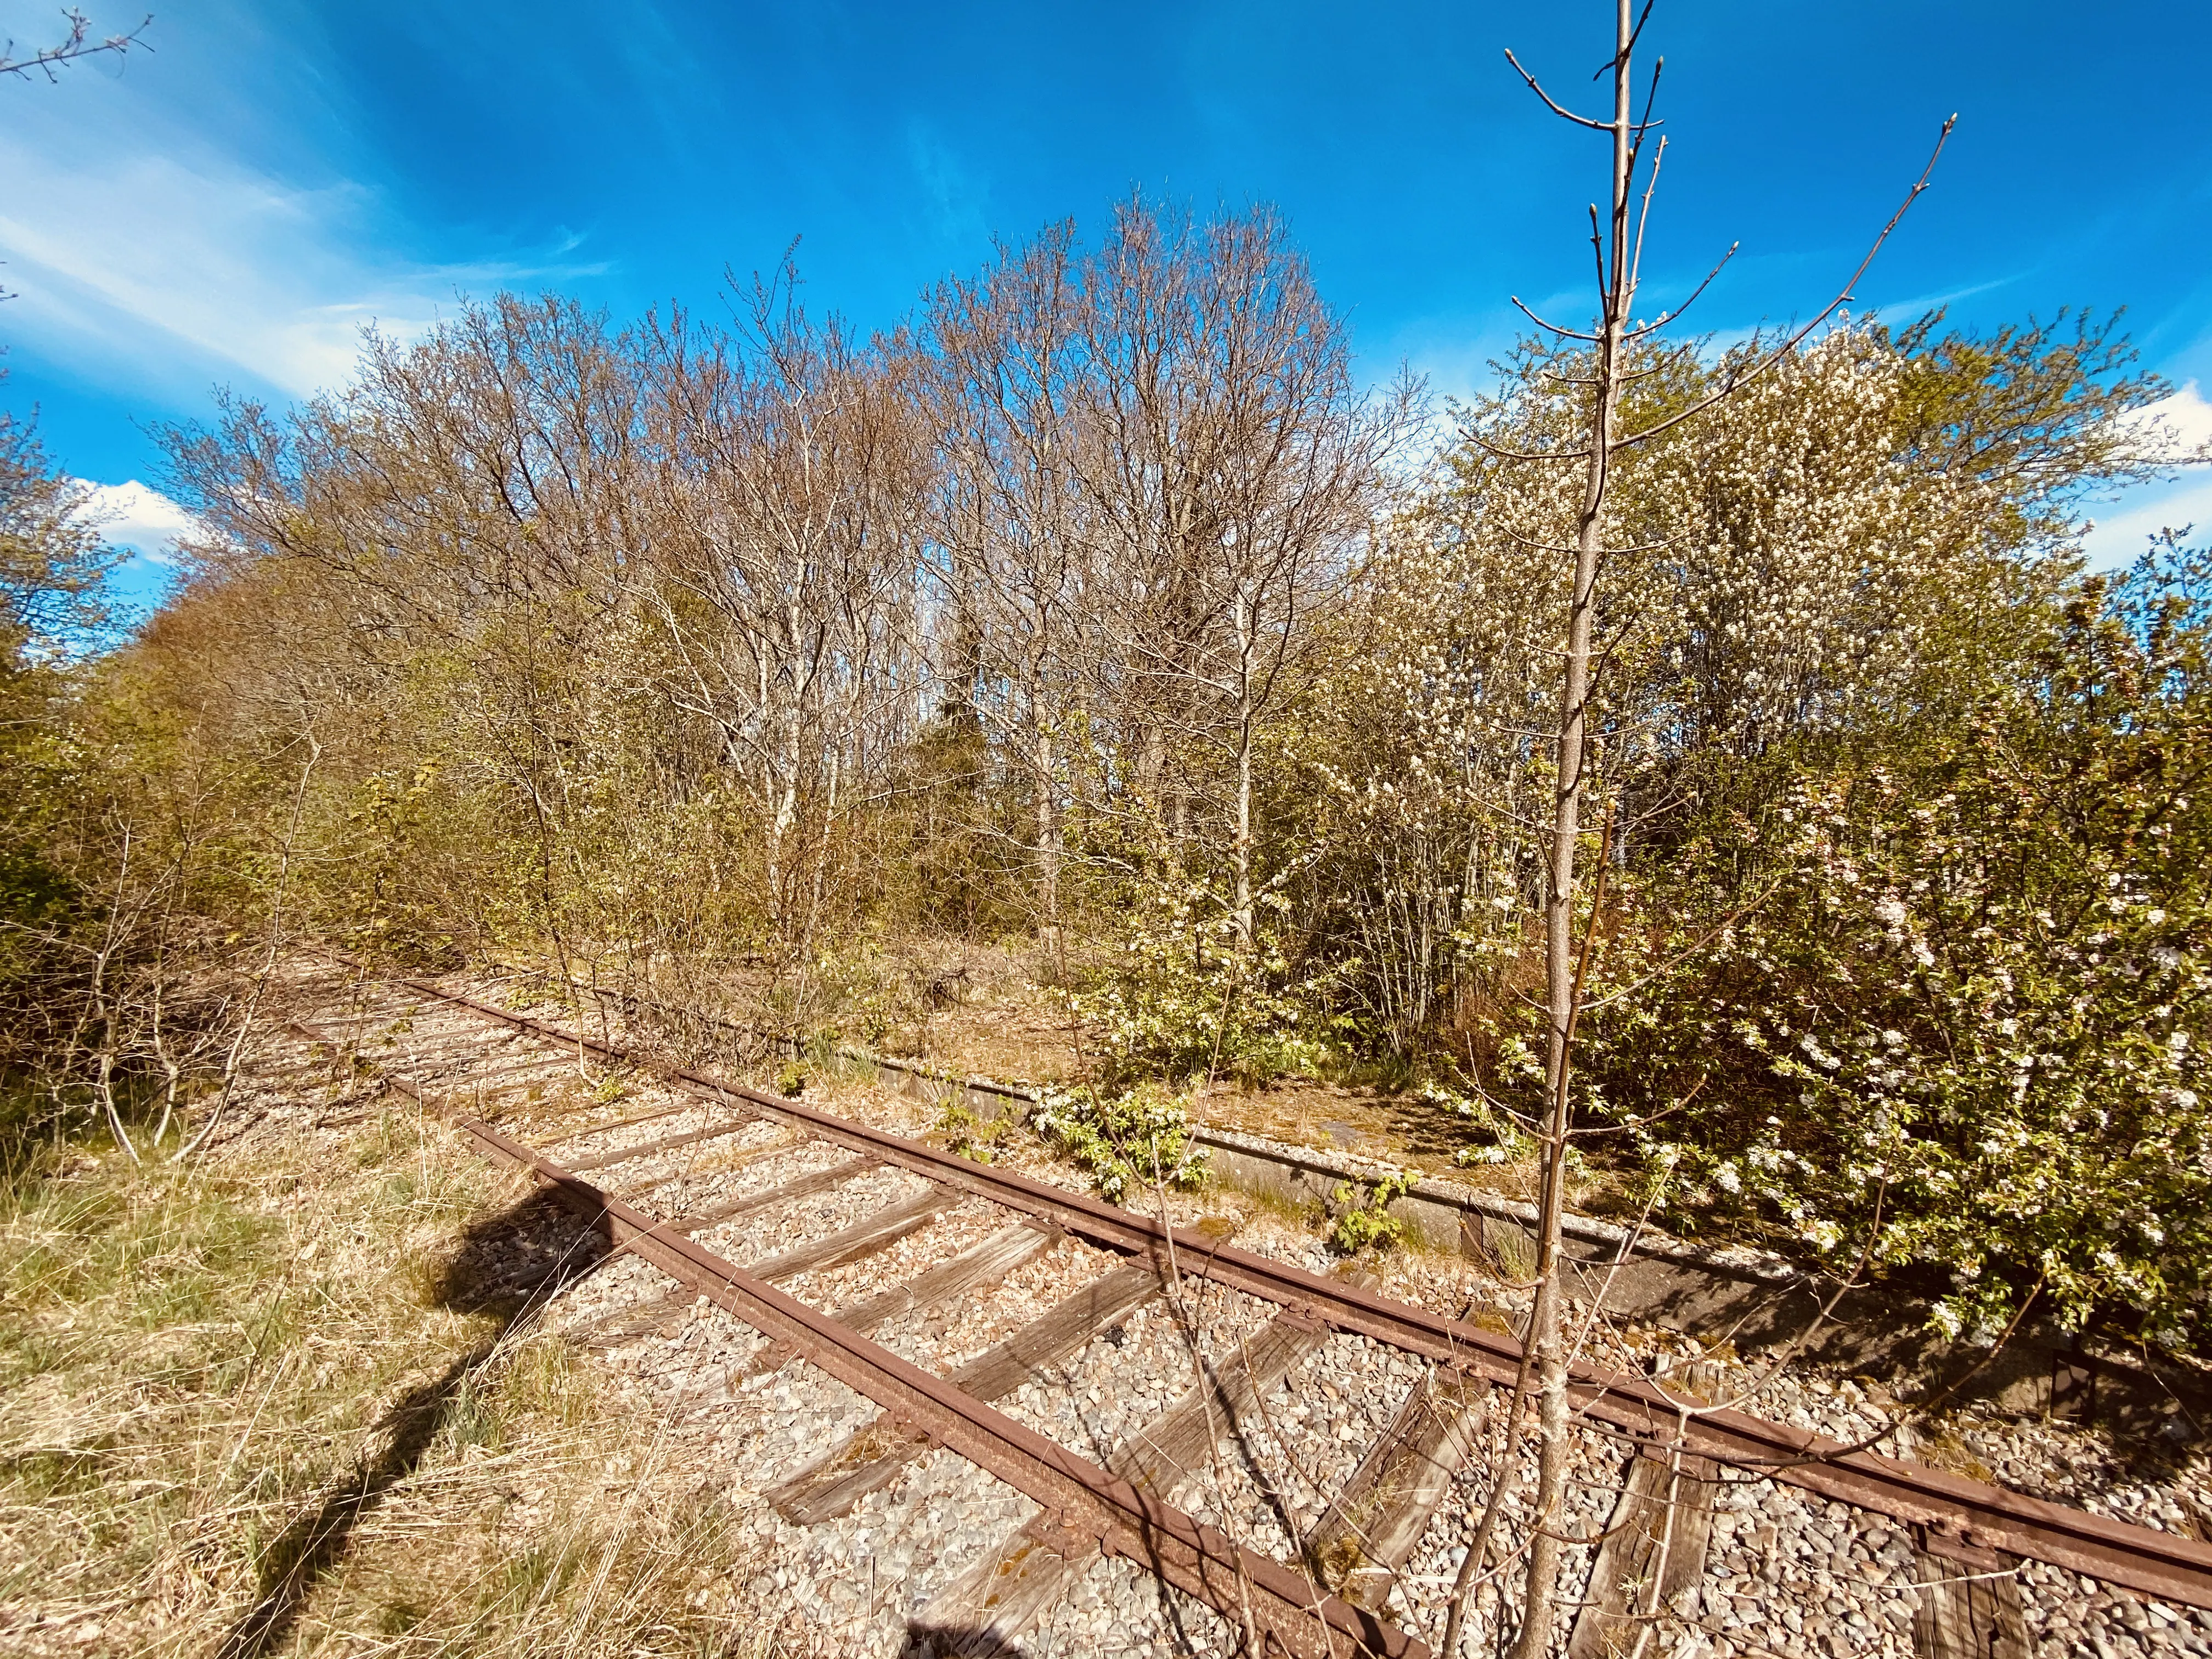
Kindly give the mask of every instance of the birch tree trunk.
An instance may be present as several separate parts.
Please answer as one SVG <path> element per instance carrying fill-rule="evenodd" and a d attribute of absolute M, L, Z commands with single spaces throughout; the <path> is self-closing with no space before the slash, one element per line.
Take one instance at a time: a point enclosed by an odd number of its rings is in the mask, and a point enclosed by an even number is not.
<path fill-rule="evenodd" d="M 1255 940 L 1253 880 L 1254 809 L 1254 755 L 1256 711 L 1254 695 L 1254 657 L 1256 643 L 1253 608 L 1248 596 L 1240 589 L 1234 602 L 1232 615 L 1237 654 L 1234 808 L 1232 857 L 1234 923 L 1240 949 L 1250 953 Z"/>

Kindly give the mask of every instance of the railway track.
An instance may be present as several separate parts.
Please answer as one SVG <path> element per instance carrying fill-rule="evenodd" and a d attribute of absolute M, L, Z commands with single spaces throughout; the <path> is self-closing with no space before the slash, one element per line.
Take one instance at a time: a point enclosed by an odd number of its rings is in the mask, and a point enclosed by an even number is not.
<path fill-rule="evenodd" d="M 1017 1652 L 1103 1555 L 1121 1559 L 1212 1611 L 1233 1642 L 1283 1654 L 1425 1656 L 1455 1542 L 1486 1489 L 1487 1457 L 1521 1355 L 1510 1335 L 1381 1295 L 1352 1275 L 1321 1273 L 773 1093 L 689 1070 L 423 981 L 358 982 L 347 1007 L 301 1018 L 300 1034 L 376 1067 L 385 1083 L 444 1117 L 486 1158 L 526 1170 L 619 1257 L 650 1264 L 659 1283 L 605 1328 L 608 1340 L 669 1328 L 703 1300 L 760 1336 L 748 1377 L 802 1362 L 867 1402 L 848 1427 L 800 1440 L 766 1494 L 787 1525 L 824 1528 L 880 1499 L 944 1447 L 1029 1500 L 1024 1517 L 963 1562 L 907 1620 L 910 1653 Z M 1833 1443 L 1630 1371 L 1577 1370 L 1580 1574 L 1555 1650 L 1570 1654 L 1896 1651 L 2027 1659 L 2034 1598 L 2114 1589 L 2161 1639 L 2143 1646 L 2212 1653 L 2212 1636 L 2181 1610 L 2212 1608 L 2212 1545 Z M 1763 1504 L 1814 1506 L 1833 1543 L 1825 1601 L 1815 1560 L 1809 1614 L 1736 1593 Z M 1304 1428 L 1334 1376 L 1375 1378 L 1365 1429 L 1320 1442 Z M 587 1060 L 650 1079 L 621 1101 L 545 1101 L 544 1087 Z M 1049 1303 L 1019 1300 L 1048 1257 L 1076 1264 Z M 1081 1379 L 1126 1346 L 1158 1372 L 1121 1361 L 1110 1401 Z M 866 1265 L 897 1259 L 910 1270 L 887 1284 Z M 1773 1629 L 1746 1624 L 1749 1599 Z"/>

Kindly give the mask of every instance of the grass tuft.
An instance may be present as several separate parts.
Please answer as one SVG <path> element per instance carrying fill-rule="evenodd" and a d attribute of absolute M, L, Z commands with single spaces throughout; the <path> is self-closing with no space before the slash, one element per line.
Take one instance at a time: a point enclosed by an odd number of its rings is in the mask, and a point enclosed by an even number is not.
<path fill-rule="evenodd" d="M 544 1290 L 583 1265 L 574 1226 L 522 1185 L 482 1166 L 440 1127 L 395 1109 L 337 1135 L 267 1132 L 202 1166 L 136 1165 L 92 1142 L 44 1142 L 8 1174 L 0 1199 L 0 1650 L 19 1654 L 220 1655 L 755 1655 L 776 1650 L 773 1616 L 733 1587 L 750 1583 L 759 1547 L 730 1504 L 661 1452 L 654 1425 L 601 1400 L 591 1364 L 537 1327 Z"/>

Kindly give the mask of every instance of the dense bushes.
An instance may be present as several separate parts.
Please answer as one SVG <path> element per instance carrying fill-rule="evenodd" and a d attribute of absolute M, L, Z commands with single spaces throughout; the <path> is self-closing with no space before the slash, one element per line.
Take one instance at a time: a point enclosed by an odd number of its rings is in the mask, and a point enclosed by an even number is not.
<path fill-rule="evenodd" d="M 1498 1146 L 1520 1146 L 1539 1068 L 1535 942 L 1572 480 L 1524 458 L 1583 422 L 1578 359 L 1527 347 L 1431 457 L 1413 448 L 1418 398 L 1358 391 L 1344 331 L 1270 215 L 1193 219 L 1133 201 L 1092 248 L 1062 227 L 929 295 L 912 329 L 868 341 L 803 313 L 787 272 L 739 295 L 733 329 L 651 317 L 627 330 L 556 297 L 472 307 L 414 345 L 374 342 L 356 382 L 288 413 L 232 403 L 212 428 L 169 433 L 174 485 L 208 526 L 181 593 L 121 649 L 70 665 L 11 622 L 4 988 L 70 1101 L 129 1115 L 115 1079 L 173 1106 L 290 927 L 410 963 L 514 956 L 799 1028 L 865 1027 L 884 990 L 864 981 L 917 932 L 1028 935 L 1073 983 L 1097 1091 L 1059 1115 L 1110 1171 L 1162 1158 L 1187 1083 L 1355 1067 L 1459 1098 Z M 1726 1224 L 1959 1273 L 1946 1317 L 1986 1330 L 2034 1293 L 2067 1311 L 2128 1306 L 2171 1332 L 2198 1319 L 2203 1009 L 2203 563 L 2175 552 L 2115 583 L 2082 576 L 2070 544 L 2084 492 L 2156 470 L 2162 443 L 2140 415 L 2160 393 L 2106 325 L 2069 319 L 1987 336 L 1849 322 L 1791 350 L 1728 401 L 1626 453 L 1613 481 L 1586 824 L 1601 861 L 1577 1106 L 1593 1158 L 1686 1226 Z M 21 487 L 11 545 L 48 547 L 15 592 L 82 597 L 103 556 L 46 485 Z M 1685 407 L 1766 347 L 1640 362 L 1635 420 Z"/>
<path fill-rule="evenodd" d="M 1943 1315 L 1954 1327 L 1994 1334 L 2033 1295 L 2077 1321 L 2099 1305 L 2136 1310 L 2170 1341 L 2202 1327 L 2212 1218 L 2212 1130 L 2200 1105 L 2212 963 L 2212 804 L 2201 799 L 2211 735 L 2212 565 L 2169 550 L 2118 580 L 2081 582 L 2014 673 L 1985 685 L 1972 719 L 1900 738 L 1855 765 L 1790 763 L 1759 811 L 1717 814 L 1606 916 L 1584 1054 L 1587 1113 L 1595 1121 L 1675 1111 L 1632 1133 L 1640 1154 L 1676 1212 L 1765 1215 L 1820 1249 L 1948 1265 L 1961 1281 Z"/>

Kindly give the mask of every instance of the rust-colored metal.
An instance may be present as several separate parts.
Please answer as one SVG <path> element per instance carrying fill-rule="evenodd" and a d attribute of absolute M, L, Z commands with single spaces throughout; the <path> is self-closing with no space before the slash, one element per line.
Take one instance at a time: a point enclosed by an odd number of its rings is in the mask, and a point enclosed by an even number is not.
<path fill-rule="evenodd" d="M 1123 1554 L 1236 1621 L 1249 1611 L 1268 1651 L 1321 1659 L 1431 1659 L 1426 1644 L 1368 1612 L 1325 1595 L 1301 1575 L 1234 1540 L 1022 1425 L 646 1215 L 472 1115 L 442 1104 L 410 1080 L 387 1072 L 386 1082 L 443 1118 L 492 1160 L 526 1170 L 564 1203 L 602 1230 L 612 1246 L 647 1261 L 775 1341 L 781 1342 L 883 1408 L 1067 1519 L 1110 1553 Z M 323 1043 L 335 1039 L 295 1020 L 293 1028 Z"/>
<path fill-rule="evenodd" d="M 1944 1471 L 1849 1449 L 1823 1437 L 1675 1394 L 1650 1378 L 1583 1365 L 1573 1375 L 1574 1405 L 1583 1419 L 1647 1443 L 1680 1444 L 1684 1450 L 1977 1546 L 2051 1564 L 2160 1600 L 2212 1609 L 2212 1545 L 2028 1497 Z M 1052 1222 L 1091 1242 L 1135 1255 L 1163 1251 L 1171 1236 L 1179 1267 L 1354 1334 L 1504 1383 L 1517 1373 L 1521 1348 L 1510 1338 L 1231 1247 L 994 1166 L 982 1165 L 760 1090 L 668 1065 L 421 981 L 398 977 L 389 981 L 564 1045 L 649 1066 L 666 1081 L 715 1100 L 742 1101 L 795 1127 Z"/>
<path fill-rule="evenodd" d="M 740 1118 L 710 1124 L 691 1131 L 632 1146 L 618 1146 L 577 1161 L 569 1168 L 578 1172 L 610 1167 L 737 1133 L 750 1127 L 758 1120 L 750 1112 Z"/>

